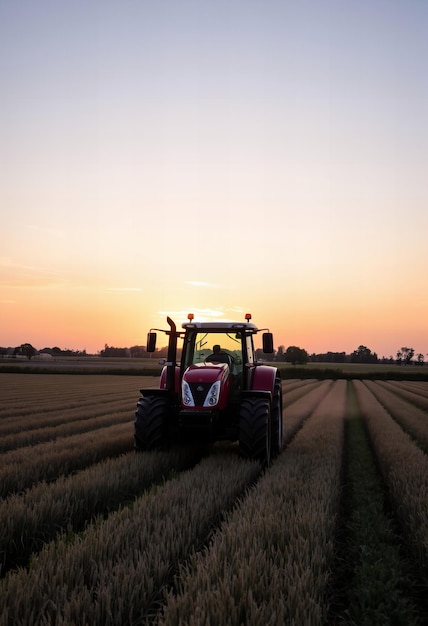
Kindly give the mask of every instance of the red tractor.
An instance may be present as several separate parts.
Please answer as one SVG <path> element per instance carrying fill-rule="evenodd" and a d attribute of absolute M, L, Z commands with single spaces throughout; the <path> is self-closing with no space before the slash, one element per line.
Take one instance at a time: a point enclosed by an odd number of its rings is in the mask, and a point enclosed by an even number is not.
<path fill-rule="evenodd" d="M 155 352 L 157 330 L 169 336 L 168 355 L 161 374 L 159 389 L 142 389 L 135 416 L 135 450 L 141 451 L 165 448 L 170 442 L 194 440 L 208 442 L 223 440 L 238 441 L 241 455 L 247 458 L 260 460 L 264 465 L 268 465 L 271 458 L 281 452 L 283 434 L 281 377 L 277 368 L 260 363 L 256 359 L 253 338 L 260 330 L 250 321 L 251 314 L 245 316 L 246 322 L 193 322 L 193 314 L 189 314 L 187 323 L 182 324 L 183 331 L 178 331 L 172 319 L 168 317 L 169 330 L 151 329 L 147 337 L 147 352 Z M 262 336 L 264 353 L 270 354 L 274 351 L 272 333 L 264 332 Z M 183 339 L 181 362 L 177 364 L 177 341 L 179 337 Z"/>

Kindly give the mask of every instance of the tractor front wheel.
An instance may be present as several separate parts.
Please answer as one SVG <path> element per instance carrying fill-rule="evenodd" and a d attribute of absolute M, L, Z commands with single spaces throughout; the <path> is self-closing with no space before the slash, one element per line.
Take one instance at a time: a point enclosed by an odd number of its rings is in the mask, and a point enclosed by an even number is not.
<path fill-rule="evenodd" d="M 271 435 L 270 412 L 270 401 L 263 398 L 252 397 L 243 399 L 240 409 L 239 424 L 239 449 L 242 456 L 249 459 L 259 460 L 263 466 L 269 465 L 271 457 Z"/>
<path fill-rule="evenodd" d="M 166 428 L 166 416 L 167 402 L 166 398 L 155 396 L 142 397 L 138 400 L 134 423 L 135 428 L 134 435 L 134 447 L 137 452 L 165 448 L 167 443 Z"/>

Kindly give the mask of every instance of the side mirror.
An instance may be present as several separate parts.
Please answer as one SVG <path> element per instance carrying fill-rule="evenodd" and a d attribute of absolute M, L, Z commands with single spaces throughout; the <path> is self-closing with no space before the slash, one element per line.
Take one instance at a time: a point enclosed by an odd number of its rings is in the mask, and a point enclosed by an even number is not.
<path fill-rule="evenodd" d="M 263 352 L 267 354 L 270 354 L 274 352 L 273 338 L 273 334 L 269 332 L 265 332 L 267 333 L 263 333 L 262 337 L 263 345 Z"/>
<path fill-rule="evenodd" d="M 149 332 L 147 335 L 147 344 L 146 351 L 149 352 L 153 352 L 155 351 L 157 334 L 154 332 Z"/>

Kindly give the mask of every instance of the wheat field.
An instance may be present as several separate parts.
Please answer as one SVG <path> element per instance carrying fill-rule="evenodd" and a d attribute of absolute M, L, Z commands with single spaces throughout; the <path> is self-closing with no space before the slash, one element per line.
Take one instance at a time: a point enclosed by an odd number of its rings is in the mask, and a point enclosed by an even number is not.
<path fill-rule="evenodd" d="M 267 468 L 239 458 L 236 444 L 173 447 L 166 452 L 133 453 L 133 418 L 140 387 L 157 386 L 156 378 L 107 375 L 1 374 L 0 418 L 0 626 L 35 625 L 214 625 L 422 624 L 427 622 L 428 502 L 428 382 L 292 379 L 283 382 L 284 451 Z"/>

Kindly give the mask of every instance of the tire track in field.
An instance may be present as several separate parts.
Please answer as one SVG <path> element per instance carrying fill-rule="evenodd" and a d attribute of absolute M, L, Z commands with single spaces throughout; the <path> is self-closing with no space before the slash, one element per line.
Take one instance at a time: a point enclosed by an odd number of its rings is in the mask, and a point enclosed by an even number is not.
<path fill-rule="evenodd" d="M 375 452 L 372 448 L 358 404 L 353 383 L 348 382 L 347 417 L 345 423 L 345 449 L 343 473 L 341 512 L 337 529 L 335 559 L 330 590 L 331 602 L 327 624 L 335 625 L 352 624 L 405 624 L 409 626 L 418 624 L 417 598 L 412 585 L 412 568 L 404 556 L 403 546 L 392 511 L 389 510 L 387 488 L 378 467 Z"/>

